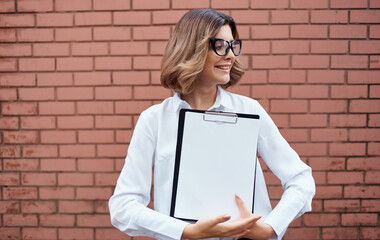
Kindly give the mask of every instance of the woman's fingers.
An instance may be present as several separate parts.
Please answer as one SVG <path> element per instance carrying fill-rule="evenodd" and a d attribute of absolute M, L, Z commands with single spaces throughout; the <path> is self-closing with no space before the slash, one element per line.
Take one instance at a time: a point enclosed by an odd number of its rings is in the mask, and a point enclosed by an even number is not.
<path fill-rule="evenodd" d="M 240 211 L 241 215 L 241 217 L 247 217 L 247 216 L 251 215 L 251 213 L 247 208 L 243 200 L 236 194 L 235 195 L 235 200 L 238 207 Z"/>

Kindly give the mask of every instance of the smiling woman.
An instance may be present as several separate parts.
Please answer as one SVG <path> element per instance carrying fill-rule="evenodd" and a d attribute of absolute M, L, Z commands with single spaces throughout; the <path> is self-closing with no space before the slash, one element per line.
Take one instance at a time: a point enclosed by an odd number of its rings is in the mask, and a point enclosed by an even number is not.
<path fill-rule="evenodd" d="M 130 144 L 126 161 L 117 183 L 114 194 L 109 201 L 110 214 L 113 225 L 122 231 L 132 236 L 147 236 L 159 239 L 194 239 L 213 238 L 234 239 L 242 237 L 253 239 L 281 239 L 290 223 L 305 212 L 311 210 L 311 201 L 315 192 L 315 186 L 310 167 L 303 163 L 297 154 L 284 139 L 269 116 L 256 100 L 230 93 L 225 90 L 239 81 L 244 72 L 243 67 L 237 57 L 240 53 L 242 44 L 233 19 L 225 14 L 209 9 L 192 10 L 184 15 L 177 25 L 168 43 L 162 62 L 161 82 L 164 87 L 174 90 L 175 95 L 141 113 Z M 240 197 L 236 195 L 235 200 L 241 214 L 239 218 L 229 221 L 231 217 L 227 215 L 215 216 L 193 223 L 189 223 L 169 216 L 172 188 L 179 114 L 180 110 L 185 108 L 202 110 L 256 114 L 260 116 L 259 124 L 260 130 L 257 149 L 261 157 L 281 181 L 285 191 L 276 208 L 272 210 L 262 170 L 258 162 L 255 192 L 255 215 L 248 211 Z M 151 183 L 154 176 L 154 210 L 147 207 L 150 201 Z M 251 161 L 258 161 L 254 157 Z"/>

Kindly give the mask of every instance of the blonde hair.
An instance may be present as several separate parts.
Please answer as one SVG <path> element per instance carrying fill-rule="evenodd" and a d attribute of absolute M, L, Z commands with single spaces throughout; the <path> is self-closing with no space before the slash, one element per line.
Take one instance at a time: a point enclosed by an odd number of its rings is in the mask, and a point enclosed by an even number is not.
<path fill-rule="evenodd" d="M 239 37 L 234 20 L 229 16 L 211 9 L 200 9 L 196 10 L 192 10 L 186 13 L 177 24 L 168 43 L 162 59 L 161 68 L 161 82 L 162 86 L 183 94 L 189 94 L 195 89 L 195 81 L 198 75 L 202 72 L 210 46 L 209 39 L 215 37 L 219 30 L 224 25 L 229 25 L 234 39 Z M 234 85 L 238 82 L 244 73 L 244 68 L 238 58 L 236 58 L 230 73 L 230 81 L 221 87 L 225 88 Z"/>

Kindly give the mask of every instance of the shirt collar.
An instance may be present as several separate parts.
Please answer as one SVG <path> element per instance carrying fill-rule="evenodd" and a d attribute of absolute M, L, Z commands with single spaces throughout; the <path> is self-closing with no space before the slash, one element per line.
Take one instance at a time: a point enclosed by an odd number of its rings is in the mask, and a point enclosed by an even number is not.
<path fill-rule="evenodd" d="M 221 111 L 229 110 L 229 111 L 233 110 L 232 102 L 230 94 L 221 87 L 219 85 L 218 88 L 216 99 L 213 105 L 209 110 L 223 110 Z M 173 110 L 178 111 L 183 108 L 186 108 L 191 109 L 190 105 L 185 101 L 181 99 L 180 94 L 176 92 L 172 99 L 173 109 Z"/>

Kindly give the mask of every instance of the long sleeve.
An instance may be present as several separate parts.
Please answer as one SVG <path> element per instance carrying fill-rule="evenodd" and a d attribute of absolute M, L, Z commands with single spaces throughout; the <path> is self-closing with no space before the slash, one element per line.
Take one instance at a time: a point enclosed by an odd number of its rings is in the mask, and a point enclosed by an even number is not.
<path fill-rule="evenodd" d="M 180 239 L 184 228 L 188 223 L 173 218 L 148 208 L 147 206 L 150 201 L 150 195 L 152 180 L 152 172 L 157 135 L 155 114 L 143 112 L 140 117 L 133 134 L 124 166 L 122 170 L 113 195 L 109 201 L 109 206 L 112 224 L 121 231 L 131 236 L 146 236 L 158 239 Z"/>
<path fill-rule="evenodd" d="M 262 120 L 261 130 L 259 136 L 258 150 L 260 155 L 272 171 L 281 181 L 284 192 L 278 204 L 269 214 L 264 220 L 268 224 L 272 226 L 278 237 L 280 239 L 285 232 L 288 226 L 293 220 L 307 211 L 311 211 L 311 202 L 315 192 L 315 184 L 311 172 L 311 168 L 305 164 L 282 136 L 272 120 L 263 108 L 259 104 L 258 111 Z"/>

